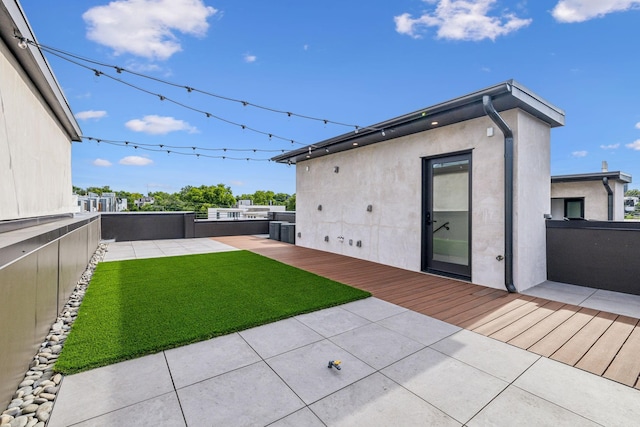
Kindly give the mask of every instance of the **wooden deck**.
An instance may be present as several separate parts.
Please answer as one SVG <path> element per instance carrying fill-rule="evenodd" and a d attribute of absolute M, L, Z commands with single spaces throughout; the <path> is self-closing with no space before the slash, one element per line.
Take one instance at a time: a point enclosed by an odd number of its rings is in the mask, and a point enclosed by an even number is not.
<path fill-rule="evenodd" d="M 253 236 L 230 236 L 214 238 L 220 242 L 242 249 L 248 250 L 351 286 L 369 291 L 376 297 L 441 320 L 621 383 L 640 390 L 640 325 L 637 319 L 530 296 L 516 294 L 428 274 L 410 271 L 336 254 L 301 247 Z"/>

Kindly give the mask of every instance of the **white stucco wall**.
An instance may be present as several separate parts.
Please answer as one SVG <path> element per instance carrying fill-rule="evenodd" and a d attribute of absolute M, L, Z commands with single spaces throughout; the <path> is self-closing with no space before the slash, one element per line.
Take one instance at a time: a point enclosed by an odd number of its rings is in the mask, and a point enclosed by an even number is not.
<path fill-rule="evenodd" d="M 546 255 L 546 235 L 545 214 L 550 214 L 550 129 L 547 124 L 538 120 L 526 113 L 519 111 L 514 133 L 515 144 L 514 151 L 514 262 L 513 271 L 514 283 L 518 291 L 522 291 L 545 281 L 547 276 Z"/>
<path fill-rule="evenodd" d="M 578 198 L 584 198 L 584 211 L 585 219 L 593 220 L 608 221 L 608 194 L 601 180 L 594 181 L 562 182 L 556 182 L 551 184 L 551 197 L 555 199 Z M 624 221 L 624 182 L 609 180 L 609 185 L 613 192 L 613 221 Z M 560 220 L 564 211 L 564 206 L 563 202 L 556 202 L 559 207 L 559 218 L 554 214 L 554 219 Z"/>
<path fill-rule="evenodd" d="M 504 254 L 504 183 L 503 136 L 487 116 L 453 125 L 303 162 L 297 164 L 297 202 L 296 229 L 300 234 L 296 241 L 298 245 L 342 254 L 415 271 L 421 269 L 421 238 L 422 158 L 468 150 L 472 151 L 472 282 L 504 290 L 504 262 L 495 258 Z M 514 224 L 516 238 L 522 239 L 514 248 L 515 254 L 531 265 L 514 268 L 518 289 L 525 289 L 546 279 L 544 213 L 549 213 L 549 126 L 518 110 L 500 113 L 516 133 L 516 192 L 526 192 L 514 198 L 517 215 Z M 495 127 L 494 137 L 487 137 L 487 127 Z M 367 205 L 372 205 L 372 212 L 367 212 Z M 362 242 L 362 247 L 356 247 L 357 240 Z M 338 165 L 339 173 L 333 171 Z"/>
<path fill-rule="evenodd" d="M 0 100 L 2 107 L 0 118 L 0 220 L 23 218 L 72 212 L 71 155 L 71 144 L 70 139 L 60 126 L 32 84 L 0 39 Z"/>

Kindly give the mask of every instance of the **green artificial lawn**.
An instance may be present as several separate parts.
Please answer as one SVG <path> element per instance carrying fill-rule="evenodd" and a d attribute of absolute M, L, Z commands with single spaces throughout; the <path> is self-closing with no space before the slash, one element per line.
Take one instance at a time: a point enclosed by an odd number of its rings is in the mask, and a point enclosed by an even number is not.
<path fill-rule="evenodd" d="M 56 371 L 70 374 L 246 329 L 296 315 L 368 297 L 369 293 L 313 274 L 247 251 L 228 252 L 101 263 L 96 268 L 78 314 L 55 367 Z"/>

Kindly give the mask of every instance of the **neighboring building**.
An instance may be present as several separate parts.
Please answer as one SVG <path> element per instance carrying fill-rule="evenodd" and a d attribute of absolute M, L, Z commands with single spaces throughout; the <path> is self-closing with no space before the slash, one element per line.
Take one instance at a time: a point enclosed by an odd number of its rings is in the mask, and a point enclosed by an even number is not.
<path fill-rule="evenodd" d="M 239 200 L 235 208 L 208 208 L 208 219 L 216 219 L 220 220 L 235 219 L 264 219 L 268 218 L 270 212 L 283 212 L 286 210 L 286 206 L 280 205 L 252 205 L 250 200 Z"/>
<path fill-rule="evenodd" d="M 110 192 L 105 192 L 100 195 L 90 192 L 86 195 L 78 195 L 77 198 L 78 212 L 119 212 L 126 211 L 128 206 L 126 198 L 120 198 L 116 196 L 116 193 Z"/>
<path fill-rule="evenodd" d="M 139 208 L 140 208 L 145 205 L 149 204 L 153 204 L 156 202 L 155 201 L 154 197 L 144 196 L 143 197 L 138 199 L 134 200 L 134 204 Z"/>
<path fill-rule="evenodd" d="M 624 186 L 632 182 L 631 176 L 620 171 L 604 172 L 571 175 L 551 176 L 551 214 L 553 220 L 576 219 L 581 219 L 607 221 L 623 221 L 625 212 Z"/>
<path fill-rule="evenodd" d="M 632 196 L 628 196 L 630 197 L 624 197 L 624 210 L 627 214 L 635 212 L 640 200 L 640 198 Z"/>
<path fill-rule="evenodd" d="M 3 102 L 0 117 L 0 236 L 0 326 L 0 407 L 6 407 L 50 329 L 87 265 L 100 240 L 100 217 L 95 215 L 76 216 L 71 182 L 71 142 L 81 140 L 79 127 L 48 63 L 40 50 L 22 39 L 36 40 L 18 0 L 0 0 L 0 94 Z"/>
<path fill-rule="evenodd" d="M 482 285 L 514 291 L 527 289 L 546 280 L 546 258 L 545 219 L 550 213 L 550 129 L 564 124 L 564 112 L 516 82 L 511 80 L 483 90 L 276 156 L 272 160 L 296 165 L 296 245 L 333 252 L 407 269 L 460 277 Z"/>

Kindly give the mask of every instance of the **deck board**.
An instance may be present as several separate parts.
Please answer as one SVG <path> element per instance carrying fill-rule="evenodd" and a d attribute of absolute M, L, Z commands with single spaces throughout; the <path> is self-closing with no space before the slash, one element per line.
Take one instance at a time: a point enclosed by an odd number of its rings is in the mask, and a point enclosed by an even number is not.
<path fill-rule="evenodd" d="M 551 301 L 514 322 L 498 331 L 490 335 L 490 337 L 504 342 L 508 342 L 540 322 L 555 312 L 565 304 L 559 302 Z"/>
<path fill-rule="evenodd" d="M 618 316 L 614 314 L 604 312 L 600 312 L 578 332 L 551 355 L 552 359 L 574 366 L 589 350 L 598 340 L 602 335 L 610 326 Z"/>
<path fill-rule="evenodd" d="M 551 332 L 531 347 L 528 350 L 546 357 L 550 357 L 554 353 L 590 321 L 599 311 L 586 308 L 581 309 Z"/>
<path fill-rule="evenodd" d="M 581 369 L 589 371 L 598 375 L 603 375 L 606 370 L 639 321 L 636 319 L 624 316 L 619 316 L 616 320 L 575 366 Z"/>
<path fill-rule="evenodd" d="M 539 298 L 535 298 L 504 314 L 476 328 L 471 329 L 475 332 L 488 336 L 497 332 L 513 323 L 537 309 L 542 305 L 546 304 L 549 301 Z"/>
<path fill-rule="evenodd" d="M 226 236 L 213 239 L 240 249 L 248 250 L 336 281 L 368 291 L 376 297 L 449 323 L 493 338 L 630 386 L 640 388 L 640 320 L 521 294 L 511 294 L 499 289 L 488 288 L 462 281 L 424 273 L 411 271 L 332 253 L 288 244 L 254 236 Z"/>
<path fill-rule="evenodd" d="M 577 312 L 581 307 L 565 304 L 556 311 L 537 323 L 533 325 L 523 333 L 510 340 L 507 341 L 508 343 L 524 349 L 528 349 L 546 336 L 551 332 L 561 325 Z"/>
<path fill-rule="evenodd" d="M 633 387 L 640 388 L 638 382 L 638 377 L 640 374 L 640 325 L 637 325 L 632 332 L 606 371 L 603 376 L 610 379 L 614 380 Z"/>

